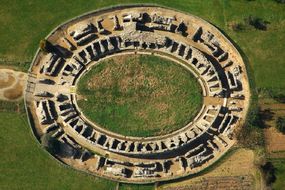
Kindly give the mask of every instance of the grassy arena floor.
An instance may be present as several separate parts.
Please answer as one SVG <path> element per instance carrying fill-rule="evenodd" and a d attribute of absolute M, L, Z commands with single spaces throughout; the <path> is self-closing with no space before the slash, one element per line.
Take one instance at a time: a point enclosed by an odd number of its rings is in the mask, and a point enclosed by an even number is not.
<path fill-rule="evenodd" d="M 34 0 L 0 0 L 0 67 L 12 67 L 18 70 L 27 71 L 38 46 L 40 40 L 44 38 L 50 31 L 63 22 L 83 13 L 107 6 L 126 3 L 155 3 L 181 10 L 196 15 L 209 21 L 225 32 L 239 47 L 245 55 L 245 60 L 249 67 L 258 88 L 270 88 L 285 93 L 285 55 L 284 51 L 285 37 L 285 5 L 275 3 L 274 0 L 257 0 L 253 1 L 239 0 L 178 0 L 174 1 L 156 0 L 119 0 L 115 2 L 112 0 L 101 0 L 87 1 L 77 0 L 73 1 L 61 0 L 38 1 Z M 0 104 L 0 143 L 1 147 L 0 151 L 1 155 L 0 164 L 0 189 L 93 189 L 110 190 L 115 189 L 115 185 L 102 179 L 88 177 L 82 174 L 60 166 L 47 155 L 37 144 L 32 136 L 24 115 L 15 112 L 11 113 L 5 113 Z M 241 32 L 234 32 L 228 27 L 228 23 L 235 21 L 241 21 L 250 15 L 257 16 L 270 22 L 269 27 L 267 31 L 260 31 L 253 29 L 246 30 Z M 284 182 L 284 174 L 281 172 L 278 178 L 279 182 Z M 276 189 L 283 186 L 277 184 Z M 132 189 L 133 185 L 127 188 Z"/>
<path fill-rule="evenodd" d="M 92 69 L 81 78 L 78 85 L 78 94 L 80 94 L 78 104 L 82 111 L 90 120 L 111 131 L 124 135 L 145 137 L 150 136 L 167 134 L 184 126 L 192 120 L 199 111 L 202 105 L 202 91 L 198 82 L 191 73 L 181 66 L 169 60 L 159 57 L 151 55 L 125 55 L 102 61 L 99 65 L 93 66 Z"/>

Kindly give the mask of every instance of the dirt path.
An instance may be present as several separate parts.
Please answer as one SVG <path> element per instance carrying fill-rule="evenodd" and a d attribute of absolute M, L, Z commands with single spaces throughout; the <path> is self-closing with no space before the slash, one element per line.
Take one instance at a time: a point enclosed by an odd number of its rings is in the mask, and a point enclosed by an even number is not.
<path fill-rule="evenodd" d="M 27 77 L 27 74 L 22 72 L 15 71 L 10 69 L 0 69 L 0 100 L 13 101 L 18 100 L 23 98 L 23 92 Z"/>

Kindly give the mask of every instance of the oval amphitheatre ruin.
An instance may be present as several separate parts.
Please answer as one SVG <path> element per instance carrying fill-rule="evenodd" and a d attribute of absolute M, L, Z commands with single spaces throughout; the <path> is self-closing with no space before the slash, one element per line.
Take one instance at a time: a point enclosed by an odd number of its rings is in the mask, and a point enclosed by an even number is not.
<path fill-rule="evenodd" d="M 129 183 L 149 183 L 174 179 L 197 173 L 211 165 L 229 150 L 235 143 L 234 130 L 242 126 L 248 107 L 250 95 L 246 67 L 239 53 L 229 40 L 216 28 L 207 22 L 195 16 L 167 8 L 150 5 L 128 5 L 103 9 L 80 16 L 61 25 L 46 37 L 45 49 L 39 49 L 30 68 L 25 93 L 25 103 L 30 125 L 36 137 L 40 141 L 43 135 L 50 134 L 65 146 L 64 152 L 59 152 L 51 155 L 61 162 L 74 168 L 95 175 L 117 181 Z M 194 75 L 202 88 L 203 104 L 202 108 L 193 120 L 185 126 L 169 134 L 144 138 L 129 136 L 124 136 L 105 129 L 88 120 L 77 105 L 77 99 L 76 86 L 81 76 L 102 60 L 108 58 L 130 54 L 141 54 L 159 56 L 174 61 L 188 70 Z"/>

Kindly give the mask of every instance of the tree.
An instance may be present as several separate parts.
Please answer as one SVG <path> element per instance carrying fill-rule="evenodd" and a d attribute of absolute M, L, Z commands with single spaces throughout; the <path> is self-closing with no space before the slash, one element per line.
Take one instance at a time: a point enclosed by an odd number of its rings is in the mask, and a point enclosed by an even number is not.
<path fill-rule="evenodd" d="M 278 131 L 284 134 L 285 134 L 285 118 L 283 117 L 278 117 L 276 121 L 276 127 Z"/>
<path fill-rule="evenodd" d="M 267 185 L 270 185 L 276 181 L 275 170 L 275 168 L 271 162 L 266 162 L 265 164 L 261 166 L 261 168 L 263 172 L 264 177 Z"/>

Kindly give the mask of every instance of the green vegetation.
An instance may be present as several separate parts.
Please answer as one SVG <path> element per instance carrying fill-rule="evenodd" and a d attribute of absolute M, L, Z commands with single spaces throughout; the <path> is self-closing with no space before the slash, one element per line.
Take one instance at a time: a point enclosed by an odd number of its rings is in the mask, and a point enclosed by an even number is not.
<path fill-rule="evenodd" d="M 284 178 L 285 174 L 285 158 L 277 158 L 279 159 L 275 158 L 277 159 L 271 159 L 271 161 L 273 164 L 275 172 L 274 171 L 276 179 L 274 183 L 273 184 L 273 190 L 279 190 L 284 189 L 285 183 L 285 179 L 284 181 L 285 177 Z"/>
<path fill-rule="evenodd" d="M 261 18 L 260 18 L 250 15 L 250 16 L 244 19 L 244 21 L 239 22 L 233 21 L 229 22 L 228 25 L 233 31 L 237 32 L 246 30 L 250 30 L 252 27 L 258 30 L 267 30 L 267 25 L 270 24 L 270 23 L 266 21 Z"/>
<path fill-rule="evenodd" d="M 154 186 L 153 184 L 145 185 L 128 184 L 120 184 L 119 189 L 120 190 L 154 190 Z"/>
<path fill-rule="evenodd" d="M 24 102 L 22 101 L 17 102 L 5 101 L 0 100 L 0 113 L 5 112 L 7 113 L 12 112 L 16 113 L 23 114 L 25 113 Z M 2 119 L 1 120 L 2 122 Z"/>
<path fill-rule="evenodd" d="M 261 169 L 263 173 L 266 184 L 269 186 L 276 181 L 275 170 L 274 166 L 273 166 L 272 162 L 266 162 L 265 164 L 261 166 Z"/>
<path fill-rule="evenodd" d="M 49 156 L 49 155 L 36 141 L 32 134 L 27 122 L 24 110 L 18 111 L 13 109 L 17 107 L 16 103 L 9 103 L 9 106 L 5 107 L 6 104 L 0 104 L 0 116 L 1 120 L 0 125 L 0 141 L 1 147 L 0 152 L 1 156 L 0 163 L 0 189 L 7 189 L 11 190 L 16 189 L 33 189 L 37 190 L 42 189 L 92 189 L 109 190 L 115 189 L 116 183 L 103 179 L 91 176 L 64 166 L 57 162 Z M 11 111 L 1 111 L 9 109 Z"/>
<path fill-rule="evenodd" d="M 277 130 L 285 134 L 285 118 L 283 117 L 278 117 L 276 121 L 276 126 Z"/>
<path fill-rule="evenodd" d="M 264 135 L 263 131 L 264 125 L 262 118 L 262 114 L 258 105 L 258 94 L 256 90 L 255 89 L 255 84 L 255 80 L 250 81 L 251 93 L 251 100 L 247 115 L 244 126 L 238 131 L 237 130 L 236 136 L 238 140 L 239 145 L 246 148 L 254 149 L 258 151 L 261 151 L 263 155 L 265 151 L 264 147 L 265 143 Z"/>
<path fill-rule="evenodd" d="M 267 24 L 268 24 L 270 23 L 260 18 L 252 16 L 251 14 L 249 17 L 245 19 L 245 20 L 247 24 L 252 26 L 256 29 L 261 30 L 265 30 L 263 31 L 267 30 Z"/>
<path fill-rule="evenodd" d="M 285 4 L 285 0 L 275 0 L 276 2 L 281 4 Z"/>
<path fill-rule="evenodd" d="M 79 80 L 78 91 L 79 95 L 78 105 L 86 116 L 91 120 L 103 127 L 114 132 L 125 135 L 138 136 L 150 136 L 164 134 L 174 131 L 184 126 L 192 120 L 199 111 L 202 104 L 202 99 L 201 90 L 199 84 L 191 73 L 181 66 L 168 60 L 156 56 L 144 55 L 126 55 L 106 60 L 95 66 Z"/>

